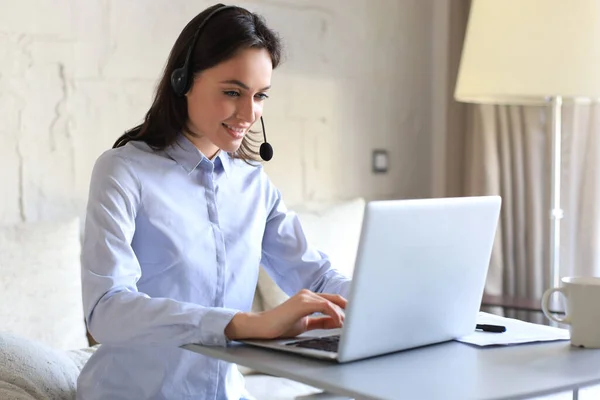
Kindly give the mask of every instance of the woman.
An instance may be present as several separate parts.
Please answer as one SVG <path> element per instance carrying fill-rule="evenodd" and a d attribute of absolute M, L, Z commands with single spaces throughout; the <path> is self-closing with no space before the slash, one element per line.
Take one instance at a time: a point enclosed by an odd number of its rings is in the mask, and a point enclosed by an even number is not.
<path fill-rule="evenodd" d="M 263 105 L 268 96 L 272 71 L 280 63 L 280 41 L 260 17 L 241 8 L 217 5 L 202 12 L 186 26 L 173 47 L 153 103 L 143 123 L 120 137 L 113 148 L 98 157 L 92 174 L 82 255 L 83 298 L 89 333 L 102 345 L 82 370 L 78 383 L 78 399 L 239 399 L 244 397 L 244 381 L 234 365 L 178 348 L 187 343 L 225 346 L 231 339 L 288 337 L 312 329 L 342 327 L 344 307 L 350 281 L 331 268 L 327 257 L 308 244 L 296 215 L 287 212 L 280 194 L 263 171 L 249 137 L 249 128 L 261 117 Z M 260 263 L 292 298 L 275 309 L 261 313 L 250 313 Z M 324 314 L 319 318 L 311 317 L 316 312 Z"/>

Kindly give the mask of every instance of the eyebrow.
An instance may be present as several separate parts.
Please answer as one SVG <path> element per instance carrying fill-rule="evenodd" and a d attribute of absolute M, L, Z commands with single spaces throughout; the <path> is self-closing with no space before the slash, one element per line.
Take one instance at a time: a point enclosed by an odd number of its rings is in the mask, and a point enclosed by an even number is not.
<path fill-rule="evenodd" d="M 233 80 L 228 80 L 220 82 L 223 84 L 232 84 L 240 87 L 245 90 L 249 90 L 250 89 L 247 85 L 240 81 L 236 79 L 231 79 Z M 271 86 L 270 85 L 260 89 L 260 91 L 265 91 L 269 89 L 270 89 Z"/>

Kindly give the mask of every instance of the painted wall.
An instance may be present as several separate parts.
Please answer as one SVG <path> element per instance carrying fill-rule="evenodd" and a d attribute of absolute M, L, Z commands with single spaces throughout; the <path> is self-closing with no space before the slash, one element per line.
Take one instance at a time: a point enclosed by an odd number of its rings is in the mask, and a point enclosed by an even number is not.
<path fill-rule="evenodd" d="M 273 76 L 273 88 L 264 113 L 268 136 L 275 150 L 275 157 L 265 168 L 291 205 L 308 200 L 334 200 L 362 196 L 368 198 L 429 197 L 432 171 L 431 84 L 433 0 L 272 0 L 268 1 L 238 1 L 240 5 L 263 14 L 269 25 L 280 33 L 286 46 L 286 60 Z M 184 0 L 53 0 L 0 0 L 0 222 L 59 218 L 84 213 L 90 175 L 94 161 L 125 130 L 140 122 L 151 102 L 154 88 L 173 42 L 187 21 L 213 2 Z M 375 176 L 371 171 L 371 150 L 385 148 L 391 157 L 389 173 Z"/>

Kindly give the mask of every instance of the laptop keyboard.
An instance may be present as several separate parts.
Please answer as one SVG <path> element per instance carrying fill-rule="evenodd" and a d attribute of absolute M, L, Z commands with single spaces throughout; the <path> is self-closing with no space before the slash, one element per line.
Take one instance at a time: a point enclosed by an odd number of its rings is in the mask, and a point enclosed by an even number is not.
<path fill-rule="evenodd" d="M 314 349 L 326 351 L 331 352 L 337 352 L 338 350 L 339 341 L 340 335 L 334 335 L 332 336 L 304 340 L 293 342 L 287 343 L 286 345 L 304 348 Z"/>

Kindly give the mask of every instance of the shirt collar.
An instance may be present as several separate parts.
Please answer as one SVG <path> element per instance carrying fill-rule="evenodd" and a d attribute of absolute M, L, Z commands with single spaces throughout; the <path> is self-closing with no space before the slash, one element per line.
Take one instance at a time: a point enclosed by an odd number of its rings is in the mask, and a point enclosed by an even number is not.
<path fill-rule="evenodd" d="M 219 163 L 221 165 L 226 176 L 227 177 L 229 177 L 229 172 L 231 167 L 230 162 L 231 164 L 231 159 L 230 154 L 222 150 L 219 150 L 219 152 L 215 158 L 215 165 L 216 167 Z"/>
<path fill-rule="evenodd" d="M 224 151 L 220 150 L 214 160 L 214 162 L 209 160 L 186 136 L 180 133 L 177 137 L 174 143 L 169 146 L 165 149 L 165 153 L 171 158 L 181 165 L 185 169 L 188 174 L 194 170 L 202 163 L 214 164 L 215 170 L 222 166 L 226 176 L 229 176 L 230 164 L 230 156 Z"/>

